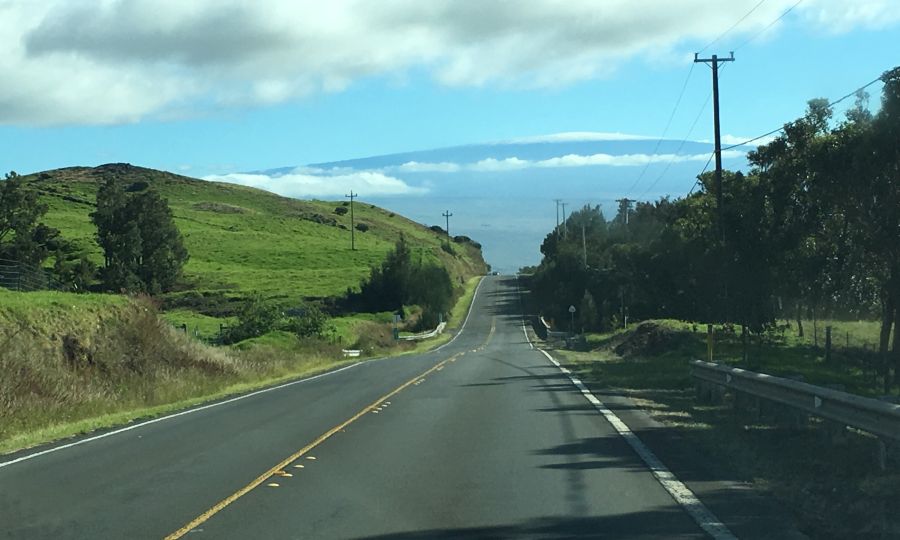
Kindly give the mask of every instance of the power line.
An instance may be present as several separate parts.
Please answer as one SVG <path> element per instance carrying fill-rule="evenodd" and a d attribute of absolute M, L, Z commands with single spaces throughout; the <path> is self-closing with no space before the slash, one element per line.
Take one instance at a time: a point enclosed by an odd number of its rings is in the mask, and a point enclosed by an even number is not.
<path fill-rule="evenodd" d="M 780 21 L 802 2 L 804 0 L 799 0 L 791 6 L 778 17 L 761 30 L 743 42 L 733 50 L 737 51 L 739 50 L 751 42 L 755 40 L 769 30 L 769 29 Z"/>
<path fill-rule="evenodd" d="M 697 52 L 701 53 L 722 39 L 726 35 L 731 31 L 738 26 L 745 20 L 763 4 L 767 0 L 760 0 L 757 4 L 746 13 L 736 22 L 712 41 L 705 46 Z"/>
<path fill-rule="evenodd" d="M 666 124 L 662 134 L 657 141 L 651 156 L 656 154 L 669 129 L 682 100 L 694 69 L 695 65 L 693 62 L 685 79 L 680 92 Z M 640 182 L 649 168 L 651 162 L 649 159 L 632 185 L 626 192 L 630 194 Z"/>
<path fill-rule="evenodd" d="M 710 92 L 697 114 L 690 127 L 688 132 L 680 142 L 672 157 L 668 162 L 663 170 L 645 190 L 636 199 L 640 200 L 651 190 L 652 190 L 667 172 L 675 161 L 680 152 L 691 136 L 695 128 L 706 109 L 712 96 L 712 92 Z"/>
<path fill-rule="evenodd" d="M 712 161 L 713 157 L 716 155 L 714 151 L 710 156 L 705 165 L 701 171 L 697 176 L 697 178 L 691 189 L 688 193 L 689 197 L 700 182 L 700 178 L 706 171 Z"/>
<path fill-rule="evenodd" d="M 784 130 L 786 126 L 791 125 L 795 122 L 792 121 L 779 128 L 770 131 L 747 140 L 722 148 L 723 151 L 728 150 L 751 143 Z M 856 89 L 840 98 L 829 103 L 827 107 L 832 107 L 874 84 L 884 79 L 884 74 Z"/>

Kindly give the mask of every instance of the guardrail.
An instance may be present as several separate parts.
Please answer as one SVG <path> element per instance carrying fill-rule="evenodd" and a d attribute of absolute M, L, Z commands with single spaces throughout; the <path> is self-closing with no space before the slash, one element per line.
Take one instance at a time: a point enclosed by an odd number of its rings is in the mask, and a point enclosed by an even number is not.
<path fill-rule="evenodd" d="M 398 340 L 411 341 L 422 340 L 434 337 L 442 333 L 446 326 L 446 322 L 441 322 L 437 327 L 437 328 L 431 331 L 407 336 L 398 336 Z"/>
<path fill-rule="evenodd" d="M 361 355 L 361 350 L 346 349 L 342 349 L 342 353 L 344 357 L 360 357 Z"/>
<path fill-rule="evenodd" d="M 691 362 L 692 376 L 703 383 L 710 384 L 785 405 L 789 407 L 836 423 L 843 426 L 850 426 L 877 436 L 896 441 L 900 440 L 900 405 L 856 395 L 793 380 L 702 361 L 696 360 Z"/>

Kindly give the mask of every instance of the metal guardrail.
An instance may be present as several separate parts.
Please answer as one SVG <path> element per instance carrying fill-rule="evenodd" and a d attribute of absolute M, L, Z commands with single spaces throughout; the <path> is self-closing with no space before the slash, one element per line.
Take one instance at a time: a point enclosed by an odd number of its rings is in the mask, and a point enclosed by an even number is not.
<path fill-rule="evenodd" d="M 397 339 L 407 341 L 413 341 L 426 339 L 434 337 L 442 333 L 446 326 L 446 322 L 443 322 L 438 325 L 436 329 L 428 332 L 406 336 L 398 336 Z"/>
<path fill-rule="evenodd" d="M 782 404 L 809 414 L 862 430 L 878 436 L 900 441 L 900 405 L 860 396 L 793 380 L 697 360 L 691 362 L 692 375 L 695 379 Z"/>

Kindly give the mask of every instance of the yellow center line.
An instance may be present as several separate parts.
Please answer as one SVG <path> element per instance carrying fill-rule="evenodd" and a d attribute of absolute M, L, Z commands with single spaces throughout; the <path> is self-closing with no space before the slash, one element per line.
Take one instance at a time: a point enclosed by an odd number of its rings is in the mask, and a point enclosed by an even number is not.
<path fill-rule="evenodd" d="M 174 540 L 179 539 L 252 490 L 261 485 L 299 458 L 376 407 L 380 404 L 426 376 L 442 367 L 449 361 L 454 360 L 464 353 L 459 353 L 442 361 L 421 374 L 411 379 L 366 407 L 347 420 L 323 434 L 309 444 L 274 466 L 241 489 L 221 501 L 176 531 L 166 536 L 164 540 Z"/>

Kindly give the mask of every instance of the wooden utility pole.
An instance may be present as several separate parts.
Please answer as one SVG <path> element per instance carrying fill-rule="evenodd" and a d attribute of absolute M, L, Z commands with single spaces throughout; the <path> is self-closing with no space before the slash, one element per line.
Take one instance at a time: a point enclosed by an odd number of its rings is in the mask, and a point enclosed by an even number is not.
<path fill-rule="evenodd" d="M 448 250 L 450 247 L 450 239 L 449 222 L 449 218 L 454 215 L 448 211 L 450 210 L 446 210 L 442 215 L 446 218 L 446 228 L 447 240 L 447 244 Z"/>
<path fill-rule="evenodd" d="M 716 198 L 718 218 L 721 238 L 724 242 L 723 202 L 722 179 L 722 168 L 721 149 L 719 99 L 718 78 L 718 68 L 720 63 L 734 61 L 734 54 L 732 51 L 729 57 L 725 58 L 720 58 L 716 55 L 704 59 L 698 58 L 698 53 L 695 53 L 694 63 L 705 63 L 711 66 L 712 70 L 713 84 L 714 124 L 715 164 Z"/>
<path fill-rule="evenodd" d="M 625 198 L 615 200 L 620 204 L 620 209 L 624 210 L 624 225 L 627 226 L 629 221 L 629 216 L 631 209 L 631 204 L 636 201 L 631 199 Z"/>
<path fill-rule="evenodd" d="M 344 196 L 350 199 L 351 228 L 351 250 L 355 250 L 355 237 L 354 214 L 354 199 L 359 196 L 351 190 L 349 195 Z"/>
<path fill-rule="evenodd" d="M 567 239 L 567 231 L 566 214 L 565 210 L 566 204 L 565 202 L 561 202 L 562 209 L 563 229 L 563 237 Z"/>
<path fill-rule="evenodd" d="M 562 203 L 561 199 L 553 199 L 556 204 L 556 227 L 555 232 L 558 239 L 559 236 L 559 208 L 561 201 Z"/>

